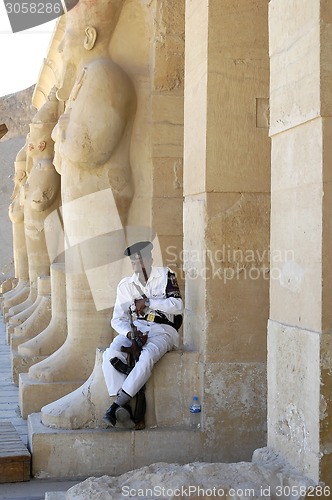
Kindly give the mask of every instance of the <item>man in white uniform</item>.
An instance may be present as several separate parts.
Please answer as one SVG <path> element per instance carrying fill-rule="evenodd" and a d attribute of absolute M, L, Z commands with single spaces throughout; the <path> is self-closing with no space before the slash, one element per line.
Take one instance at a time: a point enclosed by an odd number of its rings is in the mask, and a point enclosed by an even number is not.
<path fill-rule="evenodd" d="M 117 396 L 114 402 L 103 417 L 115 427 L 117 420 L 132 418 L 131 408 L 129 402 L 144 386 L 151 374 L 153 366 L 165 353 L 178 346 L 179 340 L 178 329 L 182 321 L 183 304 L 175 275 L 168 267 L 152 267 L 152 243 L 148 241 L 136 243 L 125 250 L 125 255 L 130 257 L 131 262 L 134 272 L 132 276 L 122 279 L 117 287 L 117 296 L 111 324 L 118 334 L 103 355 L 103 371 L 108 391 L 110 396 Z M 141 425 L 136 428 L 145 428 Z"/>

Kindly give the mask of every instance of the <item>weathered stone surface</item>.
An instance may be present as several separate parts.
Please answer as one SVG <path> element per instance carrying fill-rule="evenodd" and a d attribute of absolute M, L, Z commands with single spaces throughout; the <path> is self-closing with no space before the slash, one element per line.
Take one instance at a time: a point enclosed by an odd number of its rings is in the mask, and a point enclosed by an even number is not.
<path fill-rule="evenodd" d="M 300 494 L 296 495 L 296 491 L 304 492 L 311 483 L 277 455 L 269 450 L 262 449 L 255 455 L 253 463 L 214 463 L 194 462 L 183 465 L 172 463 L 158 462 L 146 467 L 131 471 L 118 477 L 105 476 L 97 478 L 91 477 L 69 489 L 66 494 L 66 500 L 89 500 L 93 498 L 102 498 L 106 500 L 120 500 L 127 496 L 138 498 L 161 498 L 171 500 L 190 497 L 194 499 L 203 498 L 219 497 L 228 500 L 234 499 L 239 500 L 247 498 L 257 499 L 288 498 L 282 492 L 293 486 L 294 500 L 300 499 Z M 63 500 L 63 494 L 54 492 L 50 500 Z"/>
<path fill-rule="evenodd" d="M 331 334 L 323 334 L 321 337 L 320 356 L 321 380 L 320 419 L 320 448 L 322 456 L 320 467 L 320 473 L 323 478 L 328 478 L 331 470 L 332 462 L 332 451 L 331 447 L 332 439 L 332 430 L 330 418 L 332 411 L 332 338 Z"/>
<path fill-rule="evenodd" d="M 332 324 L 331 299 L 331 245 L 332 237 L 330 213 L 328 208 L 331 204 L 330 136 L 331 132 L 331 74 L 330 57 L 331 35 L 331 4 L 323 0 L 307 2 L 277 0 L 270 1 L 271 104 L 272 176 L 271 253 L 279 253 L 271 268 L 271 318 L 269 322 L 268 375 L 269 396 L 268 419 L 268 444 L 278 450 L 303 472 L 315 481 L 322 481 L 331 486 L 331 403 L 329 394 L 331 385 L 331 351 L 330 338 Z M 301 16 L 294 15 L 301 8 Z"/>
<path fill-rule="evenodd" d="M 205 364 L 203 369 L 205 389 L 203 403 L 204 429 L 204 460 L 209 461 L 236 461 L 238 456 L 242 456 L 244 460 L 250 460 L 253 451 L 257 446 L 265 446 L 266 442 L 266 367 L 265 362 L 259 363 L 215 363 Z"/>
<path fill-rule="evenodd" d="M 270 320 L 268 330 L 268 350 L 269 354 L 268 371 L 269 398 L 268 403 L 268 446 L 277 450 L 281 450 L 286 459 L 297 467 L 310 477 L 315 479 L 319 478 L 319 466 L 320 440 L 319 436 L 320 418 L 319 402 L 320 398 L 320 335 L 316 332 L 305 330 L 295 327 L 287 326 Z"/>
<path fill-rule="evenodd" d="M 271 84 L 270 94 L 271 122 L 270 130 L 272 135 L 305 122 L 319 116 L 321 107 L 320 97 L 321 93 L 319 70 L 320 58 L 320 25 L 319 20 L 320 0 L 315 0 L 303 3 L 299 0 L 293 0 L 289 2 L 285 0 L 271 0 L 269 9 L 270 29 Z M 302 15 L 296 15 L 300 11 Z"/>
<path fill-rule="evenodd" d="M 184 14 L 185 0 L 171 0 L 167 2 L 160 2 L 157 7 L 157 11 L 155 20 L 156 24 L 155 55 L 156 55 L 154 73 L 154 89 L 158 91 L 167 92 L 177 90 L 182 94 L 184 81 L 184 39 L 185 21 Z"/>
<path fill-rule="evenodd" d="M 185 82 L 184 109 L 184 121 L 185 125 L 184 132 L 184 195 L 195 194 L 200 193 L 205 191 L 206 142 L 207 124 L 207 100 L 208 96 L 206 91 L 208 72 L 208 62 L 207 58 L 208 46 L 208 0 L 202 0 L 199 2 L 186 1 L 186 27 Z"/>
<path fill-rule="evenodd" d="M 34 86 L 31 87 L 13 94 L 6 95 L 0 98 L 0 123 L 5 123 L 8 129 L 7 133 L 3 138 L 1 142 L 14 137 L 24 136 L 25 137 L 29 130 L 29 125 L 36 111 L 36 110 L 31 104 L 31 100 L 34 89 Z"/>

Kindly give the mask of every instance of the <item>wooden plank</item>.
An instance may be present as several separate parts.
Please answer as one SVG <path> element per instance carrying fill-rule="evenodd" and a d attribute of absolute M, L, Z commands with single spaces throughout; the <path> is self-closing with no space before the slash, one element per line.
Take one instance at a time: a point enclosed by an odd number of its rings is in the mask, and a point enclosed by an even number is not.
<path fill-rule="evenodd" d="M 30 481 L 30 464 L 25 464 L 25 465 L 18 463 L 9 463 L 7 464 L 2 464 L 1 468 L 0 479 L 0 484 L 7 483 L 17 482 Z"/>
<path fill-rule="evenodd" d="M 0 422 L 0 483 L 28 481 L 30 480 L 31 456 L 11 422 Z"/>
<path fill-rule="evenodd" d="M 8 129 L 6 125 L 5 124 L 1 124 L 0 127 L 0 140 L 8 131 Z"/>

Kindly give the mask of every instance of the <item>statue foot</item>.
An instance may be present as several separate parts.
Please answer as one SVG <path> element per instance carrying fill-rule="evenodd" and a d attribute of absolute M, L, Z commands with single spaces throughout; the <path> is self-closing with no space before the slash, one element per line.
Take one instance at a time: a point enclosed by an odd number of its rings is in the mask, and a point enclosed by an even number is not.
<path fill-rule="evenodd" d="M 45 406 L 41 409 L 42 419 L 42 423 L 47 426 L 51 427 L 67 429 L 94 428 L 105 428 L 106 424 L 103 419 L 105 408 L 109 403 L 109 398 L 102 370 L 102 357 L 103 351 L 97 348 L 94 368 L 92 373 L 86 382 L 76 390 L 52 403 Z"/>

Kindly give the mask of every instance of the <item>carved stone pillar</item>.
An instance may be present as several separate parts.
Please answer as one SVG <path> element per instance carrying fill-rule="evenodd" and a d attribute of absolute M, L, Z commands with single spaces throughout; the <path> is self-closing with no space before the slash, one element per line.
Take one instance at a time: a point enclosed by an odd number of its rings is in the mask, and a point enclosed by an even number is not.
<path fill-rule="evenodd" d="M 270 4 L 271 106 L 272 170 L 271 256 L 272 260 L 270 317 L 268 331 L 268 446 L 277 451 L 303 474 L 316 483 L 320 481 L 332 486 L 332 460 L 331 437 L 332 413 L 332 310 L 331 305 L 332 287 L 331 166 L 332 95 L 330 66 L 332 35 L 332 7 L 330 2 L 315 0 L 296 1 L 272 0 Z"/>
<path fill-rule="evenodd" d="M 203 402 L 203 430 L 205 438 L 204 459 L 218 461 L 249 460 L 258 442 L 265 443 L 266 397 L 266 326 L 268 315 L 268 269 L 270 182 L 270 145 L 267 120 L 263 118 L 269 92 L 268 25 L 267 20 L 268 0 L 244 0 L 236 2 L 214 0 L 186 1 L 186 54 L 184 134 L 184 258 L 186 285 L 186 312 L 184 328 L 184 348 L 201 352 L 200 375 L 196 389 Z"/>

